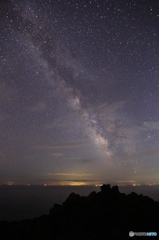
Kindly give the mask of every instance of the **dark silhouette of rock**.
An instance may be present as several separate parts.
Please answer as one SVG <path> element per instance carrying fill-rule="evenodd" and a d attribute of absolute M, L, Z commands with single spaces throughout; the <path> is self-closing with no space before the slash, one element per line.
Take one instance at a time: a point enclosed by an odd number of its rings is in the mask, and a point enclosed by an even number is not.
<path fill-rule="evenodd" d="M 110 192 L 111 188 L 110 189 L 110 184 L 105 185 L 105 184 L 101 186 L 101 191 L 105 194 Z"/>
<path fill-rule="evenodd" d="M 68 240 L 84 240 L 125 239 L 130 239 L 129 234 L 130 231 L 137 232 L 157 232 L 159 235 L 159 203 L 148 197 L 142 195 L 138 195 L 133 192 L 127 195 L 119 192 L 117 185 L 111 188 L 109 184 L 108 184 L 101 186 L 101 192 L 92 192 L 86 197 L 80 196 L 79 194 L 71 193 L 62 205 L 54 204 L 54 207 L 50 211 L 49 216 L 45 215 L 35 219 L 9 223 L 5 222 L 0 222 L 1 239 L 15 239 L 19 240 L 32 239 L 39 240 L 43 239 Z"/>

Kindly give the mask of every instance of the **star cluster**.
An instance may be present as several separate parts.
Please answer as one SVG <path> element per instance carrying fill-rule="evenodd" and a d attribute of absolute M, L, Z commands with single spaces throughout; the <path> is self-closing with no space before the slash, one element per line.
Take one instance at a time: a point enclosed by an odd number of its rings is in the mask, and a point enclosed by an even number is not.
<path fill-rule="evenodd" d="M 124 182 L 142 183 L 158 181 L 159 131 L 159 35 L 158 31 L 159 21 L 159 1 L 135 0 L 114 1 L 110 0 L 97 1 L 99 0 L 85 1 L 38 0 L 32 1 L 9 0 L 0 2 L 1 15 L 0 36 L 0 133 L 1 137 L 0 148 L 0 183 L 37 184 L 96 184 L 108 181 L 117 183 Z"/>

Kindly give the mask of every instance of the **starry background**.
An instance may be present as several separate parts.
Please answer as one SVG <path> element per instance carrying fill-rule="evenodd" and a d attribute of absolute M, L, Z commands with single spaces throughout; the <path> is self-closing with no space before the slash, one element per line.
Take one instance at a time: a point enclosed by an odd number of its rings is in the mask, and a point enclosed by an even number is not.
<path fill-rule="evenodd" d="M 105 0 L 101 1 L 95 0 L 90 1 L 40 0 L 29 1 L 17 0 L 0 0 L 0 7 L 0 184 L 56 184 L 71 185 L 109 183 L 126 184 L 154 182 L 159 182 L 159 45 L 159 0 Z"/>

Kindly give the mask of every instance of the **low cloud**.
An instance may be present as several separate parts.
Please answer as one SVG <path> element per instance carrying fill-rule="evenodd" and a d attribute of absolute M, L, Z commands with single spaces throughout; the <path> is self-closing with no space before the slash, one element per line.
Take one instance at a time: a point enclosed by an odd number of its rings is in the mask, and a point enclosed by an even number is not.
<path fill-rule="evenodd" d="M 90 176 L 93 174 L 87 173 L 71 173 L 73 172 L 67 173 L 63 172 L 60 172 L 56 173 L 48 173 L 48 175 L 59 176 L 71 176 L 80 177 L 78 176 L 82 177 L 86 176 Z"/>
<path fill-rule="evenodd" d="M 125 101 L 121 101 L 119 102 L 115 102 L 110 104 L 106 103 L 107 102 L 101 104 L 101 105 L 96 108 L 95 109 L 99 112 L 103 111 L 102 112 L 102 113 L 106 111 L 106 112 L 110 111 L 108 112 L 115 112 L 122 109 L 123 108 L 124 108 L 127 102 Z"/>
<path fill-rule="evenodd" d="M 38 112 L 45 111 L 47 107 L 46 103 L 42 101 L 40 101 L 38 102 L 32 106 L 30 107 L 29 107 L 28 111 L 33 112 Z"/>
<path fill-rule="evenodd" d="M 159 130 L 159 122 L 152 122 L 148 121 L 150 122 L 145 122 L 144 125 L 145 128 L 152 130 Z"/>
<path fill-rule="evenodd" d="M 131 137 L 138 134 L 145 132 L 149 131 L 148 130 L 146 127 L 142 126 L 140 126 L 134 125 L 134 126 L 122 128 L 119 128 L 119 135 L 127 137 L 131 136 Z"/>
<path fill-rule="evenodd" d="M 60 118 L 56 118 L 52 123 L 48 123 L 45 125 L 45 129 L 50 129 L 57 128 L 61 127 L 62 128 L 70 127 L 74 125 L 77 125 L 78 123 L 79 118 L 78 114 L 77 116 L 75 112 L 71 113 L 73 114 L 69 113 L 69 117 L 67 116 Z"/>
<path fill-rule="evenodd" d="M 83 146 L 85 146 L 87 143 L 84 141 L 79 141 L 75 142 L 69 142 L 59 143 L 55 143 L 51 145 L 36 145 L 32 147 L 33 149 L 44 150 L 59 149 L 73 148 L 77 148 Z"/>
<path fill-rule="evenodd" d="M 56 157 L 63 157 L 65 155 L 62 153 L 52 153 L 48 155 L 51 155 L 49 156 Z"/>

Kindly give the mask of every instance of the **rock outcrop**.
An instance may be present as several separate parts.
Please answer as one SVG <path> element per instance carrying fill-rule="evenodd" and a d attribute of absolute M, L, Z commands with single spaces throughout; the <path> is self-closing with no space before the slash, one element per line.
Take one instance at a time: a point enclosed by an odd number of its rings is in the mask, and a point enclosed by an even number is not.
<path fill-rule="evenodd" d="M 109 184 L 101 186 L 101 192 L 92 192 L 86 197 L 81 197 L 79 194 L 71 193 L 62 205 L 57 204 L 50 210 L 50 214 L 31 220 L 10 223 L 4 222 L 0 222 L 1 239 L 18 239 L 16 240 L 35 239 L 39 240 L 43 239 L 64 240 L 86 240 L 123 239 L 129 239 L 129 231 L 140 232 L 159 232 L 159 202 L 156 202 L 150 198 L 142 195 L 138 195 L 135 193 L 128 194 L 120 193 L 117 186 L 112 187 L 112 189 Z"/>

